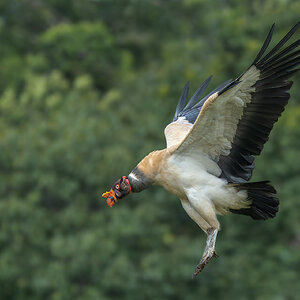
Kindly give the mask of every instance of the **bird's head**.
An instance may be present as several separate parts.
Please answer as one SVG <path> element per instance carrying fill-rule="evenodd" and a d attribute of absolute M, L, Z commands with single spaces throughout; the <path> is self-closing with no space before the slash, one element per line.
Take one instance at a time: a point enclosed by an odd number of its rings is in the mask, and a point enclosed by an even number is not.
<path fill-rule="evenodd" d="M 132 192 L 131 186 L 129 180 L 127 176 L 123 176 L 115 182 L 112 187 L 110 191 L 108 192 L 103 193 L 102 196 L 103 198 L 107 198 L 107 204 L 111 207 L 120 199 L 126 196 Z"/>

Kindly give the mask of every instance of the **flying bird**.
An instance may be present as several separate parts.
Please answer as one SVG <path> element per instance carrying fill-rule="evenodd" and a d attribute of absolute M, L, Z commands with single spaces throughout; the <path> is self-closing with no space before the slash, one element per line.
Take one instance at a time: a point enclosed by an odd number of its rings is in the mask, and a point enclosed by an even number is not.
<path fill-rule="evenodd" d="M 286 45 L 300 25 L 299 21 L 280 41 L 273 49 L 266 53 L 271 40 L 275 25 L 273 24 L 261 49 L 248 69 L 235 80 L 228 80 L 204 97 L 201 97 L 210 82 L 211 76 L 207 79 L 188 101 L 189 82 L 185 85 L 178 103 L 173 120 L 164 130 L 166 145 L 165 149 L 152 152 L 139 162 L 128 176 L 123 176 L 115 182 L 110 191 L 102 195 L 110 206 L 129 194 L 139 192 L 155 184 L 160 185 L 179 198 L 185 211 L 199 226 L 207 235 L 206 245 L 201 259 L 194 272 L 194 276 L 201 272 L 207 263 L 216 255 L 215 246 L 217 234 L 221 227 L 216 214 L 224 215 L 230 213 L 240 214 L 252 217 L 255 220 L 264 220 L 275 217 L 278 211 L 279 201 L 276 195 L 276 191 L 269 181 L 249 182 L 254 168 L 254 157 L 260 154 L 274 124 L 278 119 L 283 111 L 290 97 L 289 91 L 293 83 L 288 79 L 299 70 L 300 58 L 300 39 Z"/>

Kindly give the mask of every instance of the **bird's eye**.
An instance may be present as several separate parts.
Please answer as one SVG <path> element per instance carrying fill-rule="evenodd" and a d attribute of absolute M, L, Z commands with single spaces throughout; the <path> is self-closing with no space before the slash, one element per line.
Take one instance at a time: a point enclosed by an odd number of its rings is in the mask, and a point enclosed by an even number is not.
<path fill-rule="evenodd" d="M 118 183 L 115 187 L 117 189 L 121 188 L 120 187 Z"/>

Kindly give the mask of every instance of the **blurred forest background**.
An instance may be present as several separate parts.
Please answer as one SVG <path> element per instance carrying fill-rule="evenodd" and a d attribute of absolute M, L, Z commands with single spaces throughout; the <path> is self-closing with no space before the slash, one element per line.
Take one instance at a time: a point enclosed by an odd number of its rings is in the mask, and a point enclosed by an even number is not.
<path fill-rule="evenodd" d="M 128 197 L 110 209 L 100 195 L 118 178 L 130 172 L 141 158 L 151 151 L 165 147 L 163 129 L 172 119 L 182 87 L 188 79 L 194 92 L 211 73 L 215 76 L 209 90 L 230 78 L 235 78 L 249 66 L 261 46 L 272 23 L 277 23 L 272 46 L 300 19 L 300 1 L 278 0 L 254 0 L 250 1 L 228 0 L 207 1 L 201 0 L 68 0 L 5 0 L 0 2 L 0 116 L 0 300 L 131 299 L 180 300 L 211 299 L 296 299 L 300 292 L 300 92 L 300 75 L 295 76 L 291 100 L 281 119 L 276 125 L 262 154 L 256 161 L 257 166 L 253 180 L 270 179 L 278 190 L 281 201 L 280 211 L 275 219 L 264 222 L 256 222 L 247 217 L 235 215 L 220 218 L 222 228 L 217 241 L 217 251 L 221 258 L 212 261 L 196 280 L 191 279 L 192 273 L 202 254 L 205 238 L 202 232 L 184 212 L 178 199 L 158 187 Z M 300 38 L 299 30 L 295 38 Z"/>

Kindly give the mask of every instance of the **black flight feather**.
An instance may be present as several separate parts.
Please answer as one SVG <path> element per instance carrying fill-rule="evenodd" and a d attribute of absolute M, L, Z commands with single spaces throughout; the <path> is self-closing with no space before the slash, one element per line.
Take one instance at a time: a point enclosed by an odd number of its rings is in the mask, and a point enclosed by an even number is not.
<path fill-rule="evenodd" d="M 182 93 L 179 100 L 178 105 L 177 105 L 175 114 L 174 119 L 176 118 L 177 119 L 179 114 L 183 109 L 185 106 L 187 99 L 189 88 L 189 80 L 185 85 L 182 91 Z"/>
<path fill-rule="evenodd" d="M 296 31 L 300 25 L 300 22 L 298 22 L 282 39 L 268 54 L 259 61 L 259 64 L 262 64 L 279 50 L 291 37 Z"/>
<path fill-rule="evenodd" d="M 207 78 L 200 87 L 194 94 L 191 98 L 188 103 L 184 108 L 184 110 L 187 110 L 193 107 L 194 105 L 199 99 L 206 89 L 209 84 L 209 83 L 211 80 L 212 76 L 211 76 Z"/>
<path fill-rule="evenodd" d="M 274 23 L 271 28 L 263 45 L 255 59 L 252 64 L 252 65 L 256 65 L 256 64 L 262 56 L 268 47 L 272 37 L 274 31 L 275 25 L 275 23 Z"/>

